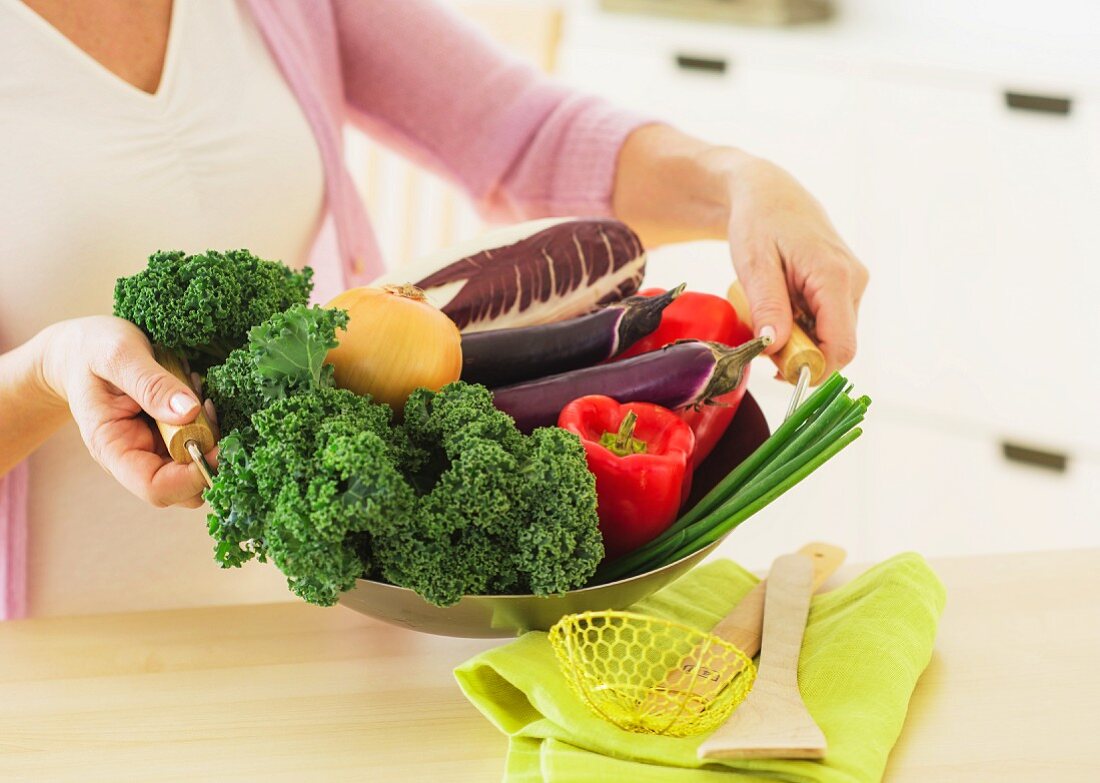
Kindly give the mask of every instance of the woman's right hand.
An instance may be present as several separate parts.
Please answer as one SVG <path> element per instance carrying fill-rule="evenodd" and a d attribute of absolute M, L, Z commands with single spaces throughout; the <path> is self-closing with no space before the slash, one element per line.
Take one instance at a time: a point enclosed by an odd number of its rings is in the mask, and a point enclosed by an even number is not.
<path fill-rule="evenodd" d="M 108 316 L 94 316 L 56 323 L 45 330 L 41 372 L 49 390 L 67 404 L 92 457 L 129 491 L 157 507 L 179 505 L 195 508 L 202 504 L 203 479 L 196 464 L 176 464 L 169 456 L 158 431 L 142 413 L 165 423 L 181 425 L 195 420 L 201 404 L 194 390 L 163 368 L 154 360 L 151 345 L 142 331 L 124 319 Z M 214 463 L 216 448 L 207 458 Z"/>

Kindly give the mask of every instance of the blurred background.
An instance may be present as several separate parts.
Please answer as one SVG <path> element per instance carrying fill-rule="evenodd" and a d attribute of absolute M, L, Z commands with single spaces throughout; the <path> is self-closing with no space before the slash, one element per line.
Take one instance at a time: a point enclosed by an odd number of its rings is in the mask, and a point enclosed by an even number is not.
<path fill-rule="evenodd" d="M 877 560 L 909 548 L 929 556 L 1100 546 L 1100 415 L 1095 401 L 1100 389 L 1093 311 L 1100 288 L 1100 51 L 1100 5 L 1088 0 L 978 2 L 973 0 L 511 0 L 452 3 L 505 45 L 571 85 L 612 99 L 713 142 L 736 145 L 785 166 L 816 195 L 873 277 L 861 311 L 859 356 L 846 375 L 875 400 L 864 437 L 800 486 L 736 530 L 719 551 L 751 567 L 765 567 L 777 554 L 814 539 L 846 546 L 853 560 Z M 478 232 L 484 227 L 457 191 L 360 137 L 352 136 L 348 151 L 389 259 L 409 260 Z M 726 248 L 720 241 L 664 247 L 651 252 L 646 284 L 724 293 L 733 275 Z M 756 363 L 750 387 L 774 426 L 782 418 L 789 393 L 766 361 Z"/>

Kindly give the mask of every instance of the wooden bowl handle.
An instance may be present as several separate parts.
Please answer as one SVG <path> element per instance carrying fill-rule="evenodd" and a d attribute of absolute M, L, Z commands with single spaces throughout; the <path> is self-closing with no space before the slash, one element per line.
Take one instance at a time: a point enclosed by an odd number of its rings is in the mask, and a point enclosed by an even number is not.
<path fill-rule="evenodd" d="M 810 337 L 795 321 L 789 339 L 782 349 L 770 356 L 784 379 L 791 384 L 797 383 L 800 369 L 804 364 L 810 368 L 810 385 L 817 385 L 823 380 L 826 364 L 824 355 Z M 727 293 L 727 298 L 734 307 L 742 321 L 747 324 L 752 324 L 751 311 L 744 291 L 739 281 L 734 281 Z"/>
<path fill-rule="evenodd" d="M 158 421 L 156 423 L 170 455 L 175 462 L 185 464 L 193 461 L 186 445 L 188 441 L 195 441 L 204 455 L 216 445 L 216 440 L 212 426 L 201 407 L 199 413 L 193 422 L 183 425 L 176 425 Z M 154 345 L 154 356 L 159 364 L 186 384 L 191 389 L 192 383 L 179 358 L 173 353 L 158 345 Z"/>

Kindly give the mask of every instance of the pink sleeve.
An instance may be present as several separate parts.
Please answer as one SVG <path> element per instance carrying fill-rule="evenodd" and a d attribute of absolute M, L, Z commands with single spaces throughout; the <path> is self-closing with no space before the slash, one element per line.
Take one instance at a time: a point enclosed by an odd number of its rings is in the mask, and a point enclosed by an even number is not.
<path fill-rule="evenodd" d="M 500 51 L 487 36 L 452 10 L 432 0 L 381 2 L 334 0 L 346 100 L 352 120 L 368 133 L 463 186 L 490 217 L 513 219 L 549 215 L 608 214 L 618 150 L 629 133 L 648 120 L 554 83 L 529 65 Z"/>
<path fill-rule="evenodd" d="M 5 475 L 0 475 L 0 620 L 15 619 L 25 616 L 26 608 L 26 531 L 28 469 L 26 459 Z"/>

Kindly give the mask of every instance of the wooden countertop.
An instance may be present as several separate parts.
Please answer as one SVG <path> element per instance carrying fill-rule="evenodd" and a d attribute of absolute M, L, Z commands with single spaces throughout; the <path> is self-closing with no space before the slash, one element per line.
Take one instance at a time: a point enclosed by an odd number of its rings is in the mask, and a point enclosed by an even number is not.
<path fill-rule="evenodd" d="M 0 625 L 0 779 L 59 781 L 337 780 L 494 782 L 502 776 L 505 741 L 460 694 L 450 672 L 456 664 L 497 642 L 430 637 L 386 626 L 342 608 L 325 610 L 299 603 L 20 621 Z M 934 657 L 913 698 L 907 726 L 893 754 L 886 778 L 890 783 L 972 781 L 1092 781 L 1100 779 L 1100 760 L 1093 751 L 1100 683 L 1100 550 L 937 560 L 933 563 L 949 591 Z M 850 566 L 840 577 L 850 578 L 860 569 Z"/>

